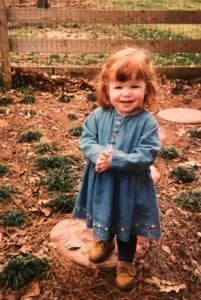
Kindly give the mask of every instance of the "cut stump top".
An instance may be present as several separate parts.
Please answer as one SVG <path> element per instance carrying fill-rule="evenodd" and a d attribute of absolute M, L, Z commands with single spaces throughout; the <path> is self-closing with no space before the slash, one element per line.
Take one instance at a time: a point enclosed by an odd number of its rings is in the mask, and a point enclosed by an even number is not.
<path fill-rule="evenodd" d="M 201 111 L 199 110 L 187 108 L 171 108 L 163 110 L 162 110 L 158 112 L 158 116 L 163 119 L 169 121 L 180 123 L 198 124 L 201 123 Z"/>

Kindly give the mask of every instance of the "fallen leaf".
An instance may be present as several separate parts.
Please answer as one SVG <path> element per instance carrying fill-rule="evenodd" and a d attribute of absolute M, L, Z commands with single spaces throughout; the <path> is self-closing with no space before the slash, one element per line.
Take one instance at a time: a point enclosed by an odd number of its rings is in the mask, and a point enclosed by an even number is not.
<path fill-rule="evenodd" d="M 151 284 L 152 284 L 156 285 L 159 289 L 160 292 L 164 292 L 168 293 L 174 291 L 177 293 L 182 289 L 185 289 L 186 287 L 186 285 L 184 284 L 180 284 L 173 282 L 168 281 L 159 279 L 158 278 L 153 276 L 152 278 L 147 278 L 145 281 Z"/>
<path fill-rule="evenodd" d="M 170 254 L 171 254 L 171 250 L 168 246 L 164 245 L 162 245 L 162 250 L 167 253 Z"/>
<path fill-rule="evenodd" d="M 34 297 L 36 297 L 40 295 L 40 290 L 39 283 L 37 282 L 31 282 L 27 287 L 25 290 L 24 295 L 19 299 L 23 300 L 27 300 L 31 299 L 30 300 Z"/>

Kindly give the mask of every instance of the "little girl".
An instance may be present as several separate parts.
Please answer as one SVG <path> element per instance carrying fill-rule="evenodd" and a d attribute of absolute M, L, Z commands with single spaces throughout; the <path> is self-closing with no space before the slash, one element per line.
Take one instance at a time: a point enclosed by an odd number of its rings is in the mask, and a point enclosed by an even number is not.
<path fill-rule="evenodd" d="M 84 123 L 80 142 L 80 146 L 83 152 L 88 159 L 83 178 L 80 192 L 77 198 L 73 214 L 78 217 L 86 219 L 88 227 L 93 228 L 94 235 L 98 238 L 89 252 L 89 259 L 96 264 L 106 259 L 115 248 L 115 239 L 117 244 L 118 256 L 116 283 L 121 290 L 128 290 L 134 287 L 135 268 L 133 262 L 136 250 L 138 235 L 153 238 L 160 237 L 160 229 L 159 210 L 157 202 L 155 187 L 152 179 L 149 167 L 154 161 L 160 149 L 159 135 L 157 122 L 145 108 L 153 104 L 156 97 L 156 77 L 147 51 L 137 48 L 126 48 L 109 57 L 99 75 L 97 79 L 96 90 L 99 107 L 92 111 Z"/>

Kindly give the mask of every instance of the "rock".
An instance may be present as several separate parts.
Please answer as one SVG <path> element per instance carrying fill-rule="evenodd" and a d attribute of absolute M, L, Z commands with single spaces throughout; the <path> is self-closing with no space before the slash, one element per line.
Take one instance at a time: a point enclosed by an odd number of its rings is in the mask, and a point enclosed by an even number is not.
<path fill-rule="evenodd" d="M 163 110 L 162 110 L 158 112 L 158 116 L 163 119 L 169 121 L 180 123 L 198 124 L 201 123 L 201 112 L 200 110 L 185 108 L 171 108 Z"/>
<path fill-rule="evenodd" d="M 52 230 L 50 236 L 51 241 L 55 249 L 57 249 L 61 256 L 63 256 L 68 260 L 72 261 L 87 268 L 93 269 L 100 268 L 108 268 L 115 267 L 117 262 L 117 250 L 115 249 L 108 259 L 102 263 L 94 264 L 88 260 L 88 252 L 90 248 L 94 242 L 94 236 L 91 229 L 86 228 L 86 225 L 84 221 L 76 218 L 71 218 L 59 222 Z M 138 237 L 138 241 L 136 258 L 143 257 L 146 253 L 149 247 L 149 240 L 146 238 Z"/>

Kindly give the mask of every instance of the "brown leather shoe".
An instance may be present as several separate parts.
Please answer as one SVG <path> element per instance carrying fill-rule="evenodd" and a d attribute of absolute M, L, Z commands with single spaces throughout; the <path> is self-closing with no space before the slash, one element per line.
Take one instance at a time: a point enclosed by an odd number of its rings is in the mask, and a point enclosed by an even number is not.
<path fill-rule="evenodd" d="M 91 249 L 90 248 L 89 255 L 89 260 L 93 262 L 94 263 L 99 263 L 105 260 L 110 254 L 114 249 L 115 247 L 114 239 L 107 241 L 100 240 L 96 242 L 95 243 Z"/>
<path fill-rule="evenodd" d="M 136 273 L 133 262 L 119 261 L 117 265 L 117 270 L 116 268 L 117 274 L 116 279 L 116 283 L 119 289 L 123 291 L 127 291 L 133 288 L 134 286 L 135 280 L 134 280 Z"/>

